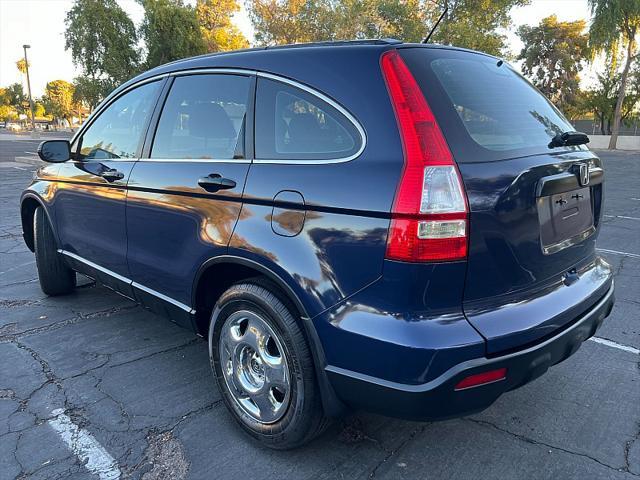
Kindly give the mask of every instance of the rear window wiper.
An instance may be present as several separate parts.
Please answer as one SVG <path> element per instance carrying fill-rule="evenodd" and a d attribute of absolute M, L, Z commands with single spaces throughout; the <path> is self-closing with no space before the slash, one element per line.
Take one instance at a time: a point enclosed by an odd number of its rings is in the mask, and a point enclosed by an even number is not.
<path fill-rule="evenodd" d="M 589 139 L 587 135 L 581 132 L 574 131 L 565 132 L 556 134 L 548 145 L 548 148 L 554 148 L 564 146 L 572 146 L 581 145 L 589 143 Z"/>

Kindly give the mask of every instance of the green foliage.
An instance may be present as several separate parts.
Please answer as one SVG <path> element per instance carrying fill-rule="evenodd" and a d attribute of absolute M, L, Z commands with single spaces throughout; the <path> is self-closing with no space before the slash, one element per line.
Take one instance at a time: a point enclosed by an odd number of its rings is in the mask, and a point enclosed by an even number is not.
<path fill-rule="evenodd" d="M 626 52 L 626 58 L 624 67 L 621 74 L 613 121 L 612 137 L 608 148 L 615 149 L 619 127 L 623 115 L 623 111 L 631 67 L 633 60 L 638 54 L 638 34 L 640 30 L 640 0 L 589 0 L 592 14 L 592 19 L 590 29 L 590 43 L 595 51 L 607 53 L 611 58 L 617 58 L 618 50 L 621 45 Z"/>
<path fill-rule="evenodd" d="M 332 39 L 333 31 L 330 25 L 319 19 L 329 16 L 328 2 L 324 1 L 315 2 L 304 0 L 255 0 L 247 3 L 248 12 L 253 25 L 255 38 L 258 44 L 263 45 L 288 44 L 293 43 Z M 323 24 L 328 26 L 326 31 L 322 29 Z"/>
<path fill-rule="evenodd" d="M 588 36 L 583 32 L 586 26 L 585 21 L 565 22 L 558 21 L 557 16 L 553 15 L 543 19 L 538 26 L 523 25 L 518 30 L 518 34 L 525 45 L 517 58 L 523 60 L 522 69 L 523 73 L 531 78 L 535 86 L 559 108 L 568 112 L 574 107 L 577 101 L 579 90 L 579 71 L 589 56 L 588 41 Z"/>
<path fill-rule="evenodd" d="M 247 3 L 257 42 L 266 45 L 328 40 L 393 37 L 410 42 L 420 42 L 443 11 L 443 3 L 423 0 L 254 0 Z M 433 36 L 431 41 L 475 49 L 498 55 L 506 53 L 506 37 L 498 31 L 510 25 L 509 11 L 512 7 L 528 4 L 530 0 L 444 0 L 448 7 L 447 14 Z"/>
<path fill-rule="evenodd" d="M 630 42 L 637 45 L 638 40 L 636 35 L 640 29 L 640 1 L 636 0 L 589 0 L 591 11 L 593 16 L 589 32 L 591 45 L 595 50 L 610 53 L 614 56 L 621 43 L 626 44 Z"/>
<path fill-rule="evenodd" d="M 430 40 L 435 43 L 439 43 L 482 51 L 493 55 L 504 56 L 508 55 L 506 36 L 500 33 L 500 29 L 507 29 L 511 24 L 510 10 L 514 7 L 530 4 L 530 0 L 446 0 L 429 4 L 428 15 L 431 25 L 435 22 L 442 11 L 444 5 L 448 6 L 448 11 Z"/>
<path fill-rule="evenodd" d="M 13 105 L 13 94 L 9 90 L 9 88 L 0 88 L 0 121 L 14 121 L 18 119 L 18 113 Z"/>
<path fill-rule="evenodd" d="M 34 117 L 43 117 L 46 115 L 46 111 L 43 103 L 39 102 L 35 102 L 34 107 Z"/>
<path fill-rule="evenodd" d="M 137 39 L 135 27 L 132 21 L 115 0 L 75 0 L 71 10 L 66 14 L 65 48 L 71 51 L 73 62 L 81 67 L 86 75 L 92 78 L 105 78 L 111 81 L 113 85 L 123 82 L 131 77 L 137 72 L 139 53 L 136 47 Z"/>
<path fill-rule="evenodd" d="M 23 57 L 22 59 L 20 59 L 16 62 L 16 66 L 20 73 L 25 74 L 26 74 L 27 68 L 28 67 L 30 67 L 30 63 L 29 65 L 24 59 Z"/>
<path fill-rule="evenodd" d="M 232 22 L 232 17 L 234 13 L 238 12 L 240 8 L 236 0 L 198 0 L 196 6 L 196 12 L 202 35 L 204 41 L 208 52 L 214 52 L 232 50 L 247 48 L 249 44 L 246 38 Z"/>
<path fill-rule="evenodd" d="M 140 29 L 140 36 L 145 42 L 147 50 L 146 68 L 151 68 L 175 60 L 205 53 L 205 44 L 200 29 L 195 9 L 182 3 L 182 0 L 140 0 L 145 10 L 145 16 Z"/>
<path fill-rule="evenodd" d="M 389 37 L 401 38 L 407 41 L 419 41 L 424 36 L 426 27 L 425 2 L 420 0 L 404 0 L 400 1 L 386 0 L 255 0 L 247 4 L 254 29 L 257 42 L 266 45 L 318 41 Z"/>
<path fill-rule="evenodd" d="M 73 84 L 74 88 L 73 97 L 73 102 L 77 104 L 83 104 L 92 110 L 99 104 L 102 99 L 106 97 L 111 89 L 109 82 L 102 79 L 96 79 L 86 76 L 79 76 L 74 79 Z"/>
<path fill-rule="evenodd" d="M 5 90 L 5 97 L 7 101 L 7 104 L 13 106 L 17 111 L 21 112 L 23 108 L 23 104 L 28 101 L 26 96 L 24 92 L 23 86 L 19 83 L 15 83 L 8 86 Z"/>
<path fill-rule="evenodd" d="M 45 108 L 55 119 L 67 119 L 71 124 L 71 118 L 73 114 L 75 106 L 73 102 L 73 98 L 74 88 L 72 84 L 63 80 L 54 80 L 46 84 L 44 98 Z"/>
<path fill-rule="evenodd" d="M 11 122 L 19 120 L 18 114 L 14 107 L 10 105 L 0 105 L 0 121 L 7 121 Z"/>
<path fill-rule="evenodd" d="M 610 134 L 616 107 L 621 78 L 621 73 L 608 69 L 605 73 L 597 75 L 598 82 L 596 86 L 584 92 L 584 100 L 583 104 L 585 113 L 590 112 L 597 118 L 600 124 L 602 135 Z M 628 123 L 637 119 L 640 114 L 640 62 L 636 61 L 635 67 L 630 74 L 621 111 L 621 121 Z"/>

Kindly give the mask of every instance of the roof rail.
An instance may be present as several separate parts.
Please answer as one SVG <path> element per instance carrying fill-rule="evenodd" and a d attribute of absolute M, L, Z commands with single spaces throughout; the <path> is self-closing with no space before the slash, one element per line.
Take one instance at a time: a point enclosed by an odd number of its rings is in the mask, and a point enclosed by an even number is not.
<path fill-rule="evenodd" d="M 311 47 L 338 46 L 361 45 L 391 45 L 404 43 L 400 40 L 391 38 L 384 38 L 380 39 L 345 40 L 322 41 L 314 42 L 268 46 L 265 48 L 269 50 L 276 49 L 304 48 Z"/>

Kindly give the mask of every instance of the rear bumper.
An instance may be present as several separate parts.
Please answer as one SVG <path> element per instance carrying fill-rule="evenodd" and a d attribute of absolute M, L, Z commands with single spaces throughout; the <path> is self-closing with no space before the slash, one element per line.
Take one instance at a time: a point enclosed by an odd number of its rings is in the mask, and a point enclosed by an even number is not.
<path fill-rule="evenodd" d="M 326 368 L 328 376 L 338 396 L 346 403 L 352 407 L 396 417 L 424 421 L 439 420 L 462 416 L 480 411 L 488 407 L 504 392 L 520 387 L 545 373 L 549 368 L 574 354 L 583 342 L 594 334 L 611 311 L 614 303 L 614 289 L 613 283 L 606 294 L 587 312 L 577 319 L 567 328 L 555 335 L 526 349 L 490 358 L 479 358 L 459 363 L 428 383 L 413 385 L 397 383 L 332 366 Z M 496 382 L 459 391 L 454 390 L 455 385 L 467 376 L 500 368 L 507 368 L 506 378 Z"/>

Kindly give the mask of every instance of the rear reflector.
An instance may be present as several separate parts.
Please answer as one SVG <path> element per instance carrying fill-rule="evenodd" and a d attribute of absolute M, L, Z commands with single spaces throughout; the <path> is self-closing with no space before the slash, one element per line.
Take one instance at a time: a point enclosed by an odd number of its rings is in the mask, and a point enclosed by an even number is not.
<path fill-rule="evenodd" d="M 456 385 L 454 389 L 456 391 L 462 390 L 492 383 L 506 379 L 507 369 L 505 368 L 498 369 L 469 376 L 465 378 Z"/>
<path fill-rule="evenodd" d="M 404 150 L 404 167 L 394 202 L 386 255 L 387 259 L 414 262 L 423 262 L 463 260 L 467 255 L 468 225 L 468 211 L 466 198 L 458 170 L 435 118 L 412 74 L 396 50 L 390 50 L 381 56 L 381 67 L 395 114 Z"/>

